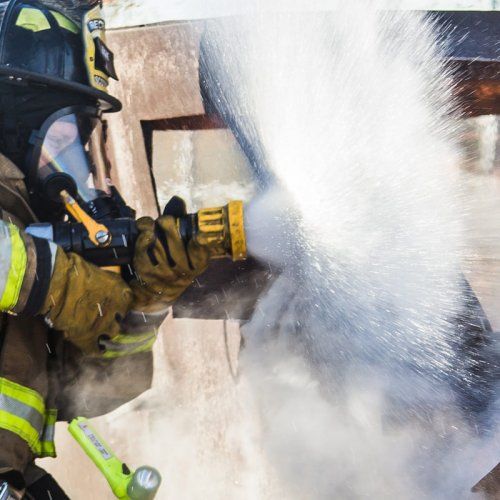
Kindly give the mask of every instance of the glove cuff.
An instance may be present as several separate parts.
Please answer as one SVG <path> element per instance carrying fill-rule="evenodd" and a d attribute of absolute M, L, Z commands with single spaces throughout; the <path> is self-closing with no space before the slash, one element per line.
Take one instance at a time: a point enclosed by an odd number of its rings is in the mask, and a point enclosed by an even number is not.
<path fill-rule="evenodd" d="M 99 340 L 99 346 L 102 351 L 101 356 L 106 359 L 111 359 L 151 351 L 157 337 L 157 333 L 159 328 L 168 314 L 170 309 L 168 306 L 159 310 L 150 312 L 146 312 L 134 310 L 130 311 L 120 323 L 120 334 L 112 338 L 108 338 L 104 337 Z"/>
<path fill-rule="evenodd" d="M 32 238 L 36 252 L 36 261 L 35 284 L 32 288 L 26 303 L 23 313 L 27 315 L 36 315 L 42 308 L 48 292 L 52 273 L 54 265 L 55 255 L 57 251 L 56 245 L 46 240 L 34 237 Z"/>

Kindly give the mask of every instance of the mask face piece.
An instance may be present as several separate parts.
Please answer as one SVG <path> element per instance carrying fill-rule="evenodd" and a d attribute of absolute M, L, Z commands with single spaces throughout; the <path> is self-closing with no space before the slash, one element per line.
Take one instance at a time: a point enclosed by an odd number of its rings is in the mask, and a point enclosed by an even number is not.
<path fill-rule="evenodd" d="M 97 173 L 90 156 L 90 144 L 93 132 L 99 122 L 99 118 L 95 109 L 84 107 L 70 107 L 59 111 L 50 116 L 43 125 L 35 141 L 30 170 L 34 185 L 38 186 L 41 194 L 52 201 L 57 201 L 61 190 L 65 189 L 82 201 L 87 204 L 107 193 L 107 186 L 96 185 Z"/>
<path fill-rule="evenodd" d="M 108 218 L 133 218 L 135 213 L 125 202 L 111 181 L 111 165 L 106 157 L 105 136 L 105 126 L 100 117 L 100 112 L 96 107 L 80 105 L 63 108 L 50 115 L 38 130 L 31 135 L 29 152 L 24 163 L 33 208 L 41 221 L 48 222 L 60 221 L 65 214 L 65 207 L 60 191 L 67 191 L 78 203 L 83 210 L 95 220 L 104 220 Z"/>

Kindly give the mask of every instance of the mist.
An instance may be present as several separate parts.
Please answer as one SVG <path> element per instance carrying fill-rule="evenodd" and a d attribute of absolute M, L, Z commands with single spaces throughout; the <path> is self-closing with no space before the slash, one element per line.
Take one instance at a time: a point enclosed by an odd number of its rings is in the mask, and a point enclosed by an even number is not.
<path fill-rule="evenodd" d="M 470 311 L 473 298 L 460 268 L 467 252 L 463 230 L 467 203 L 457 170 L 462 160 L 459 138 L 461 131 L 451 92 L 451 72 L 441 56 L 446 38 L 424 14 L 374 11 L 367 3 L 317 15 L 268 14 L 209 24 L 204 57 L 210 76 L 206 85 L 221 85 L 219 111 L 232 122 L 266 176 L 259 196 L 247 207 L 246 224 L 251 254 L 280 267 L 283 273 L 268 293 L 261 297 L 253 319 L 242 328 L 246 344 L 241 356 L 241 374 L 248 379 L 262 421 L 264 450 L 289 498 L 468 498 L 471 486 L 481 477 L 487 460 L 494 464 L 494 426 L 492 376 L 496 365 L 487 345 L 472 343 L 466 326 L 476 321 Z M 473 344 L 464 352 L 463 343 Z"/>

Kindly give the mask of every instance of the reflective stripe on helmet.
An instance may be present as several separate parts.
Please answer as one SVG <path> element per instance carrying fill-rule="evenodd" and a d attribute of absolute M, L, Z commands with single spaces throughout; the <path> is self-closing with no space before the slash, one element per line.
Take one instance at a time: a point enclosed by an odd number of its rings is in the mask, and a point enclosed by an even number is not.
<path fill-rule="evenodd" d="M 56 11 L 50 10 L 51 14 L 53 15 L 57 22 L 59 26 L 75 34 L 79 34 L 80 33 L 80 29 L 78 25 L 77 25 L 67 17 Z"/>
<path fill-rule="evenodd" d="M 2 294 L 0 300 L 0 310 L 5 311 L 9 311 L 13 310 L 17 303 L 25 275 L 27 262 L 27 256 L 26 249 L 18 228 L 13 224 L 6 224 L 0 220 L 0 278 L 4 278 L 5 281 L 0 282 L 0 288 L 3 284 Z"/>
<path fill-rule="evenodd" d="M 50 30 L 51 26 L 49 22 L 44 14 L 41 10 L 33 8 L 23 8 L 20 12 L 18 17 L 16 21 L 16 26 L 35 32 Z"/>
<path fill-rule="evenodd" d="M 44 12 L 34 7 L 25 7 L 20 11 L 15 24 L 19 27 L 35 32 L 50 30 L 52 27 Z M 58 12 L 52 10 L 50 11 L 59 26 L 77 35 L 80 31 L 80 28 L 75 23 L 65 16 Z"/>
<path fill-rule="evenodd" d="M 33 390 L 4 378 L 0 378 L 0 428 L 7 430 L 17 435 L 27 443 L 35 456 L 40 457 L 55 456 L 54 435 L 54 430 L 57 414 L 55 410 L 45 410 L 44 401 L 40 394 Z"/>

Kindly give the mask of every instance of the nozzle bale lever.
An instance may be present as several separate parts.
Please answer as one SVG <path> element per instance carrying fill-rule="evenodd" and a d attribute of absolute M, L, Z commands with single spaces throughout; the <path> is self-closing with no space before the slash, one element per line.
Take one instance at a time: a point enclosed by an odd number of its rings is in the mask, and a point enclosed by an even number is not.
<path fill-rule="evenodd" d="M 105 225 L 97 222 L 93 219 L 82 209 L 78 203 L 67 191 L 63 190 L 61 193 L 61 197 L 69 214 L 71 214 L 77 222 L 81 223 L 87 230 L 90 241 L 95 245 L 99 247 L 107 247 L 111 242 L 111 233 Z"/>
<path fill-rule="evenodd" d="M 116 497 L 123 500 L 154 500 L 161 483 L 161 474 L 155 469 L 148 466 L 142 466 L 134 472 L 129 469 L 126 464 L 120 461 L 111 450 L 109 446 L 97 433 L 92 427 L 87 419 L 79 417 L 70 422 L 69 430 L 71 434 L 102 473 L 107 481 Z"/>

